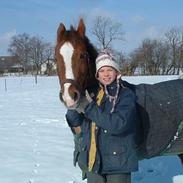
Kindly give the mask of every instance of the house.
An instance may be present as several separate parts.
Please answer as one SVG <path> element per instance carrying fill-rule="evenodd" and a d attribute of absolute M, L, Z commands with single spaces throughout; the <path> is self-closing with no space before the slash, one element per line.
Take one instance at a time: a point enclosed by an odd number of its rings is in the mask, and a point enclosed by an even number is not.
<path fill-rule="evenodd" d="M 55 59 L 49 59 L 45 61 L 41 66 L 41 74 L 44 75 L 55 75 L 57 71 L 57 67 Z"/>
<path fill-rule="evenodd" d="M 22 66 L 19 62 L 19 60 L 17 56 L 0 56 L 0 74 L 7 73 L 12 73 L 21 72 L 23 71 L 23 67 Z"/>

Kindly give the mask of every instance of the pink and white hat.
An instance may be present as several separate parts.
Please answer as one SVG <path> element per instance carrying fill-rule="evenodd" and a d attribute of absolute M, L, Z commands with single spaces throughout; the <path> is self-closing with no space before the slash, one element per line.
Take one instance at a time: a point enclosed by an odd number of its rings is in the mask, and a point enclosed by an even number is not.
<path fill-rule="evenodd" d="M 114 56 L 110 50 L 104 49 L 105 50 L 101 50 L 96 59 L 96 74 L 98 73 L 99 69 L 103 67 L 104 66 L 108 66 L 112 67 L 118 71 L 119 72 L 120 72 L 118 63 L 116 61 Z"/>

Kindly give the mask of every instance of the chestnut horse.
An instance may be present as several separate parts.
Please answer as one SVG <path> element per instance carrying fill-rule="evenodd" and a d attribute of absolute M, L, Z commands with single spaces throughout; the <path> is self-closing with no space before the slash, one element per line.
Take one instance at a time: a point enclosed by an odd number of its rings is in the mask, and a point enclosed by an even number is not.
<path fill-rule="evenodd" d="M 70 30 L 66 30 L 65 26 L 61 23 L 58 28 L 57 33 L 57 41 L 55 49 L 55 56 L 57 63 L 58 75 L 61 87 L 60 98 L 67 108 L 76 108 L 80 100 L 81 96 L 85 94 L 85 90 L 93 86 L 98 84 L 95 75 L 95 60 L 97 56 L 97 51 L 91 43 L 85 34 L 85 25 L 82 18 L 80 20 L 77 29 L 72 26 L 71 25 Z M 163 132 L 159 135 L 156 131 L 154 132 L 158 134 L 148 134 L 152 131 L 146 129 L 147 127 L 152 125 L 147 124 L 150 117 L 162 110 L 158 108 L 156 112 L 153 111 L 151 116 L 151 110 L 148 112 L 148 102 L 145 106 L 142 101 L 137 101 L 137 104 L 142 117 L 140 126 L 146 132 L 139 132 L 144 135 L 141 136 L 142 140 L 140 146 L 142 155 L 140 159 L 146 158 L 150 158 L 154 156 L 165 155 L 179 155 L 183 164 L 183 123 L 183 112 L 180 110 L 180 118 L 176 118 L 177 124 L 173 118 L 174 124 L 171 120 L 171 117 L 163 119 L 165 120 L 158 119 L 158 123 L 165 122 L 159 126 L 154 129 L 159 130 L 164 124 L 165 132 L 169 134 L 169 131 L 173 126 L 176 126 L 175 130 L 170 133 L 171 134 L 169 138 L 164 137 L 165 143 L 161 145 L 160 143 L 159 151 L 155 151 L 156 145 L 154 142 L 158 142 Z M 156 91 L 163 86 L 170 85 L 175 88 L 174 83 L 177 82 L 183 89 L 183 79 L 182 82 L 178 81 L 172 82 L 171 81 L 165 82 L 161 84 L 151 86 L 147 85 L 147 89 L 150 88 L 150 91 Z M 142 98 L 148 98 L 143 88 L 146 87 L 146 84 L 140 85 L 132 85 L 130 83 L 128 87 L 135 88 L 137 97 Z M 166 88 L 160 91 L 163 97 L 166 92 Z M 151 124 L 156 124 L 153 120 L 149 120 Z M 147 152 L 150 148 L 154 149 L 148 154 Z M 181 90 L 177 89 L 182 98 Z M 150 141 L 155 144 L 148 146 Z M 152 109 L 156 111 L 156 106 Z M 170 124 L 170 127 L 165 126 L 168 124 Z M 163 117 L 167 115 L 161 114 Z M 175 136 L 179 133 L 179 137 Z M 174 140 L 178 138 L 178 141 Z M 149 115 L 144 115 L 147 113 Z M 169 123 L 165 123 L 168 121 Z"/>
<path fill-rule="evenodd" d="M 80 96 L 84 94 L 83 92 L 89 87 L 98 82 L 95 77 L 95 59 L 97 55 L 97 52 L 88 39 L 85 35 L 85 26 L 83 21 L 81 18 L 78 27 L 76 31 L 72 25 L 70 29 L 71 30 L 67 31 L 66 30 L 65 26 L 61 23 L 58 29 L 57 34 L 57 44 L 55 50 L 55 57 L 57 61 L 57 65 L 58 73 L 61 89 L 61 94 L 60 96 L 67 107 L 71 108 L 76 106 L 80 98 Z"/>

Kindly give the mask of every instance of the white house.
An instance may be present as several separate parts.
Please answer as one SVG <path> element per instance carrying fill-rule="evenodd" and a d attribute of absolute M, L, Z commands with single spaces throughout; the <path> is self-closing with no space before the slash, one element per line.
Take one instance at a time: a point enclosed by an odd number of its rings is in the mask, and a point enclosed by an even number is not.
<path fill-rule="evenodd" d="M 46 60 L 41 66 L 41 74 L 44 75 L 55 75 L 57 70 L 56 61 L 53 59 L 48 59 L 50 60 Z"/>

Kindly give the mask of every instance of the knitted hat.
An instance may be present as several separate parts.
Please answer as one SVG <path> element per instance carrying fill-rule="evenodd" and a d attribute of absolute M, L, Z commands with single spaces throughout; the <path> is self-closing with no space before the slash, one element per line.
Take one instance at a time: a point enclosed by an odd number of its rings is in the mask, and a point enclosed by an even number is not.
<path fill-rule="evenodd" d="M 117 70 L 119 72 L 120 72 L 118 63 L 116 61 L 114 57 L 114 56 L 110 50 L 104 49 L 103 51 L 102 49 L 96 59 L 96 74 L 97 74 L 99 69 L 104 66 L 110 66 Z"/>

